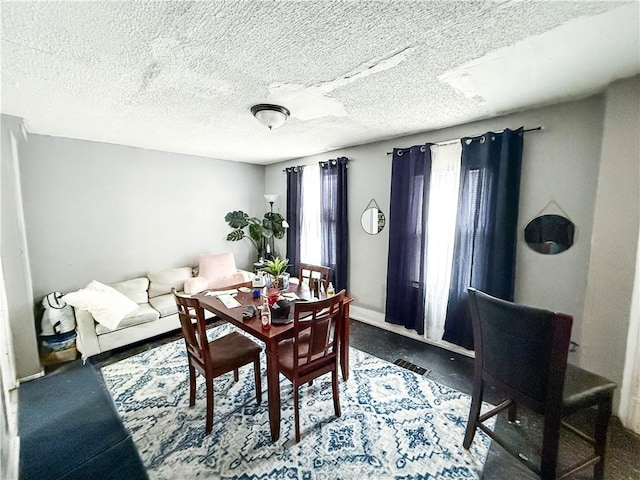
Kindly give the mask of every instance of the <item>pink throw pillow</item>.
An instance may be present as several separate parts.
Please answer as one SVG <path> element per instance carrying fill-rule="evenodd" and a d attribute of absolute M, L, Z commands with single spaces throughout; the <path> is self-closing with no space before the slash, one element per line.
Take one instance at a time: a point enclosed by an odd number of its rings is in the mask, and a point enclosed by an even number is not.
<path fill-rule="evenodd" d="M 203 277 L 214 283 L 219 279 L 233 276 L 237 271 L 234 257 L 232 252 L 226 252 L 228 253 L 216 254 L 203 254 L 199 256 L 199 269 L 198 276 Z"/>

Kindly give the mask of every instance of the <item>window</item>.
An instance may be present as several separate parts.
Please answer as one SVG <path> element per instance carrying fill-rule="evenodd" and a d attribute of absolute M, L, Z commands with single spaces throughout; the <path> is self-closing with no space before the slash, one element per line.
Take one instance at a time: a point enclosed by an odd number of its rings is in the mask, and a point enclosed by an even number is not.
<path fill-rule="evenodd" d="M 306 263 L 320 265 L 322 248 L 321 241 L 321 204 L 320 181 L 320 168 L 318 164 L 305 166 L 302 184 L 302 224 L 300 240 L 300 261 Z"/>
<path fill-rule="evenodd" d="M 461 143 L 458 142 L 432 146 L 432 160 L 427 223 L 426 262 L 425 325 L 425 331 L 427 338 L 434 340 L 441 340 L 444 330 L 444 322 L 446 313 L 452 266 L 459 187 L 461 152 Z"/>
<path fill-rule="evenodd" d="M 345 156 L 304 167 L 304 175 L 298 177 L 295 190 L 292 186 L 294 171 L 287 170 L 288 176 L 288 209 L 296 207 L 298 230 L 288 246 L 288 251 L 295 253 L 294 265 L 303 262 L 330 267 L 330 279 L 337 291 L 348 286 L 349 258 L 349 247 L 347 197 L 347 176 L 348 160 Z"/>

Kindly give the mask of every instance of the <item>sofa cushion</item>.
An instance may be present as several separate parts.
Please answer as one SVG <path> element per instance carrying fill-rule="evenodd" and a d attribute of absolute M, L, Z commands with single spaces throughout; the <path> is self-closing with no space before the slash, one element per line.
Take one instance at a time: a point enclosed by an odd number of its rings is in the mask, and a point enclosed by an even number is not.
<path fill-rule="evenodd" d="M 99 335 L 107 333 L 140 324 L 154 321 L 159 319 L 159 312 L 153 308 L 149 303 L 145 303 L 137 305 L 137 309 L 125 316 L 115 329 L 110 329 L 101 324 L 96 324 L 96 334 Z"/>
<path fill-rule="evenodd" d="M 133 279 L 111 284 L 112 287 L 136 303 L 141 304 L 148 303 L 148 295 L 147 291 L 149 286 L 149 279 L 145 277 L 141 277 Z"/>
<path fill-rule="evenodd" d="M 177 313 L 177 307 L 176 302 L 172 294 L 171 293 L 163 295 L 158 296 L 148 299 L 151 306 L 159 312 L 161 318 L 173 314 Z"/>
<path fill-rule="evenodd" d="M 177 307 L 176 302 L 172 294 L 167 294 L 169 295 L 164 295 L 153 298 L 149 301 L 153 308 L 157 310 L 160 314 L 160 318 L 162 318 L 173 314 L 177 314 Z M 209 311 L 204 309 L 205 319 L 209 319 L 215 317 L 215 315 Z M 185 292 L 177 292 L 183 294 Z"/>
<path fill-rule="evenodd" d="M 171 268 L 148 273 L 148 277 L 150 281 L 148 294 L 150 299 L 171 293 L 171 289 L 174 288 L 178 291 L 182 290 L 185 280 L 192 277 L 192 267 L 180 267 L 178 268 Z"/>
<path fill-rule="evenodd" d="M 79 309 L 88 310 L 99 324 L 107 330 L 112 330 L 118 327 L 126 315 L 133 313 L 139 307 L 136 303 L 115 289 L 94 280 L 83 289 L 69 293 L 62 297 L 63 301 Z"/>

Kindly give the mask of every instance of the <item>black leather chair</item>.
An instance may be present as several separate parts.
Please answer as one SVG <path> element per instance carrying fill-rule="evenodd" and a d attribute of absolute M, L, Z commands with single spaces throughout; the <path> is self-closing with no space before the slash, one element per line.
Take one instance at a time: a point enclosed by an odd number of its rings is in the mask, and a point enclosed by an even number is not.
<path fill-rule="evenodd" d="M 608 423 L 611 415 L 613 392 L 617 385 L 604 378 L 567 363 L 573 317 L 567 315 L 512 303 L 488 295 L 473 288 L 468 288 L 473 327 L 475 351 L 474 382 L 471 407 L 463 447 L 469 449 L 478 427 L 542 479 L 564 478 L 590 466 L 594 466 L 594 479 L 602 479 L 607 438 Z M 515 422 L 518 403 L 544 416 L 544 426 L 540 466 L 532 462 L 482 422 L 508 408 L 508 421 Z M 594 446 L 594 454 L 558 475 L 556 470 L 561 425 Z M 581 409 L 597 406 L 597 416 L 593 438 L 561 420 Z M 485 414 L 480 413 L 485 382 L 489 382 L 507 398 Z"/>

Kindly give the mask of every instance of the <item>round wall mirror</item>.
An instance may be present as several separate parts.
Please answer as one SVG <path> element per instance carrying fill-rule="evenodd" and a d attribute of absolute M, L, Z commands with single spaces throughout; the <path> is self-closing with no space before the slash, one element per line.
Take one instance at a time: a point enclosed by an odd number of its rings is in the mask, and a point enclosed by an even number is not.
<path fill-rule="evenodd" d="M 362 214 L 361 219 L 361 225 L 364 231 L 369 234 L 375 235 L 381 232 L 385 225 L 385 217 L 383 212 L 379 208 L 374 199 L 372 200 Z"/>
<path fill-rule="evenodd" d="M 573 222 L 563 216 L 557 215 L 543 215 L 535 218 L 529 222 L 524 231 L 526 242 L 530 248 L 539 253 L 552 255 L 560 253 L 568 249 L 573 245 L 575 228 Z"/>

